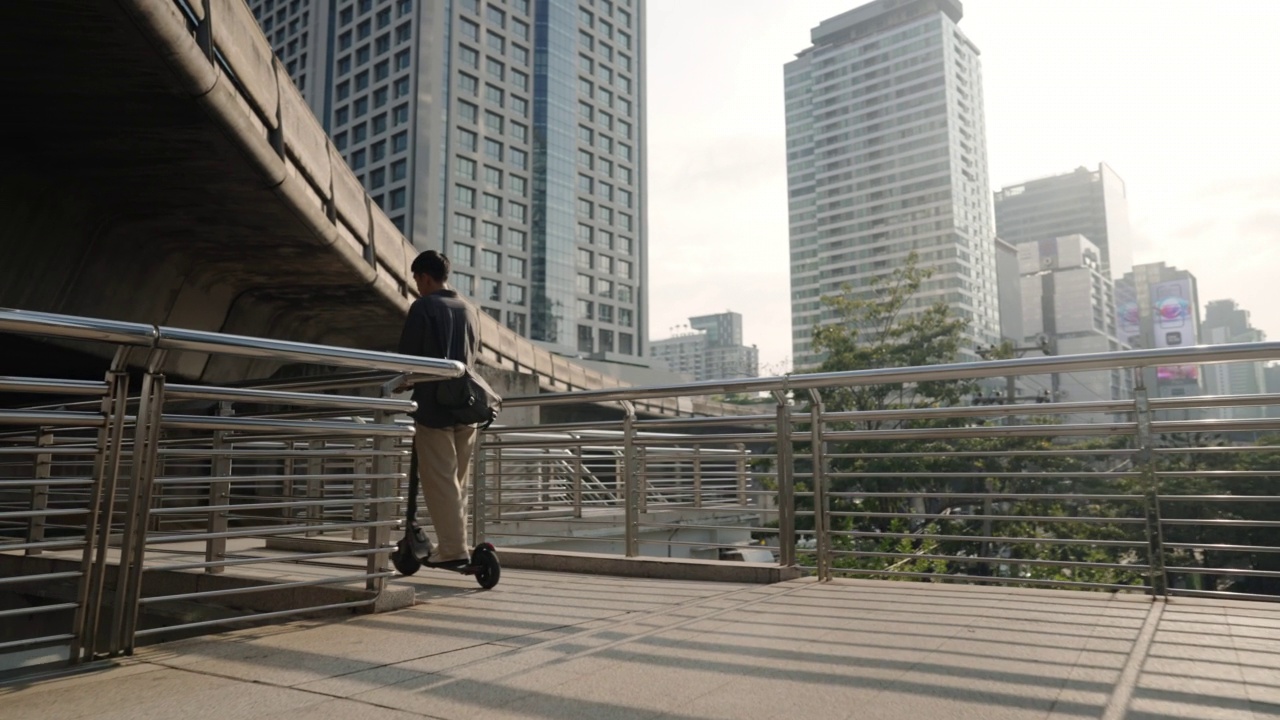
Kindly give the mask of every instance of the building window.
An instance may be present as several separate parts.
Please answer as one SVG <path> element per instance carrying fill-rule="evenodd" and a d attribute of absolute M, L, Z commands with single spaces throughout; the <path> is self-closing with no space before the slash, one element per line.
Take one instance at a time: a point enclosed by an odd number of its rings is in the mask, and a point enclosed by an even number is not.
<path fill-rule="evenodd" d="M 465 73 L 460 73 L 459 84 L 460 90 L 471 96 L 476 96 L 478 93 L 478 79 Z"/>
<path fill-rule="evenodd" d="M 404 188 L 399 188 L 389 192 L 389 203 L 392 210 L 402 209 L 405 205 L 406 199 L 406 192 Z"/>
<path fill-rule="evenodd" d="M 513 311 L 507 311 L 507 328 L 522 336 L 526 335 L 527 326 L 525 314 Z"/>
<path fill-rule="evenodd" d="M 491 138 L 485 138 L 485 155 L 490 158 L 499 161 L 501 161 L 503 157 L 503 147 L 502 143 Z"/>
<path fill-rule="evenodd" d="M 612 305 L 602 304 L 598 304 L 598 321 L 612 323 L 613 321 L 613 311 L 614 309 Z"/>
<path fill-rule="evenodd" d="M 503 184 L 503 174 L 500 169 L 486 165 L 484 169 L 484 181 L 489 186 L 501 189 Z"/>
<path fill-rule="evenodd" d="M 491 31 L 489 31 L 486 38 L 489 49 L 495 53 L 500 55 L 504 53 L 505 49 L 505 39 L 501 36 Z"/>
<path fill-rule="evenodd" d="M 579 198 L 577 204 L 577 214 L 583 217 L 590 219 L 594 217 L 594 206 L 592 202 L 585 199 Z"/>
<path fill-rule="evenodd" d="M 593 180 L 590 176 L 583 174 L 578 174 L 578 190 L 589 194 L 593 192 Z"/>
<path fill-rule="evenodd" d="M 614 352 L 614 334 L 612 330 L 600 329 L 599 332 L 599 344 L 598 348 L 599 352 Z"/>
<path fill-rule="evenodd" d="M 526 99 L 516 96 L 511 96 L 511 110 L 517 115 L 521 117 L 527 117 L 528 113 L 528 102 Z"/>
<path fill-rule="evenodd" d="M 620 237 L 620 248 L 626 255 L 633 255 L 633 242 L 632 238 L 622 236 L 624 237 Z"/>
<path fill-rule="evenodd" d="M 633 327 L 633 311 L 628 308 L 618 308 L 618 324 L 625 327 Z"/>
<path fill-rule="evenodd" d="M 402 50 L 396 54 L 394 58 L 396 70 L 405 70 L 409 68 L 411 64 L 410 60 L 411 56 L 409 50 Z"/>
<path fill-rule="evenodd" d="M 357 150 L 351 153 L 350 160 L 352 170 L 360 170 L 365 166 L 366 154 L 365 150 L 361 149 L 362 150 Z"/>
<path fill-rule="evenodd" d="M 498 107 L 502 107 L 504 103 L 504 94 L 502 90 L 491 84 L 486 84 L 486 90 L 485 97 L 487 101 Z"/>
<path fill-rule="evenodd" d="M 384 168 L 379 168 L 371 171 L 369 175 L 369 188 L 375 190 L 384 186 L 386 178 L 386 173 Z"/>
<path fill-rule="evenodd" d="M 594 229 L 589 225 L 579 223 L 577 227 L 577 240 L 582 243 L 593 244 Z"/>
<path fill-rule="evenodd" d="M 611 208 L 601 205 L 598 209 L 598 217 L 605 225 L 613 225 L 613 211 Z"/>
<path fill-rule="evenodd" d="M 375 81 L 385 80 L 390 75 L 390 63 L 386 59 L 375 64 L 374 69 L 374 77 Z"/>
<path fill-rule="evenodd" d="M 593 342 L 594 336 L 593 329 L 589 326 L 578 325 L 578 352 L 593 353 Z"/>
<path fill-rule="evenodd" d="M 501 258 L 501 254 L 495 251 L 489 250 L 482 250 L 481 256 L 482 264 L 482 269 L 494 273 L 500 272 Z"/>
<path fill-rule="evenodd" d="M 501 284 L 499 281 L 487 278 L 481 278 L 481 299 L 488 301 L 501 302 Z"/>
<path fill-rule="evenodd" d="M 593 169 L 594 165 L 594 157 L 590 152 L 580 149 L 578 152 L 578 163 L 579 165 L 588 169 Z"/>
<path fill-rule="evenodd" d="M 593 144 L 594 134 L 592 129 L 581 124 L 578 128 L 578 137 L 580 141 L 589 146 Z"/>
<path fill-rule="evenodd" d="M 477 148 L 478 136 L 475 132 L 462 128 L 458 128 L 458 139 L 460 147 L 464 150 L 471 152 L 475 152 Z"/>
<path fill-rule="evenodd" d="M 507 283 L 507 302 L 512 305 L 523 306 L 526 302 L 526 290 L 524 286 Z"/>
<path fill-rule="evenodd" d="M 370 159 L 375 162 L 383 160 L 386 155 L 386 140 L 373 143 L 370 147 Z"/>
<path fill-rule="evenodd" d="M 507 274 L 513 277 L 522 278 L 526 278 L 526 268 L 527 264 L 525 259 L 508 255 L 507 260 Z"/>
<path fill-rule="evenodd" d="M 524 197 L 526 193 L 527 183 L 526 179 L 522 177 L 514 175 L 508 175 L 509 185 L 509 191 L 517 196 Z"/>
<path fill-rule="evenodd" d="M 528 155 L 526 151 L 515 148 L 511 148 L 509 152 L 509 161 L 512 166 L 521 169 L 526 169 L 528 166 Z"/>
<path fill-rule="evenodd" d="M 385 132 L 387 128 L 387 117 L 386 113 L 380 113 L 371 120 L 372 133 L 376 134 Z"/>
<path fill-rule="evenodd" d="M 475 180 L 476 166 L 475 161 L 464 157 L 457 157 L 455 165 L 455 173 L 458 177 L 470 180 Z"/>
<path fill-rule="evenodd" d="M 522 223 L 526 221 L 526 217 L 527 209 L 525 205 L 511 201 L 508 205 L 508 217 L 518 222 Z"/>
<path fill-rule="evenodd" d="M 455 214 L 454 217 L 453 227 L 455 234 L 466 237 L 474 237 L 474 219 L 466 215 Z"/>
<path fill-rule="evenodd" d="M 390 33 L 383 33 L 375 42 L 375 53 L 380 56 L 388 52 L 389 52 L 391 44 Z"/>
<path fill-rule="evenodd" d="M 518 19 L 512 19 L 512 33 L 520 39 L 527 41 L 531 38 L 529 34 L 530 28 L 528 24 Z"/>
<path fill-rule="evenodd" d="M 358 144 L 364 142 L 367 138 L 368 135 L 366 125 L 363 123 L 353 126 L 351 132 L 352 140 L 353 144 Z"/>
<path fill-rule="evenodd" d="M 485 118 L 485 124 L 488 131 L 498 134 L 502 134 L 503 130 L 503 117 L 491 111 L 486 111 Z"/>
<path fill-rule="evenodd" d="M 507 234 L 507 240 L 506 244 L 509 248 L 520 251 L 526 251 L 526 234 L 524 231 L 515 229 L 508 229 Z"/>
<path fill-rule="evenodd" d="M 410 85 L 408 77 L 397 78 L 394 84 L 394 89 L 395 97 L 398 98 L 409 95 Z"/>
<path fill-rule="evenodd" d="M 594 304 L 590 301 L 582 299 L 578 299 L 576 304 L 577 308 L 577 313 L 580 319 L 593 320 L 594 318 Z"/>
<path fill-rule="evenodd" d="M 465 45 L 460 47 L 460 62 L 464 65 L 478 70 L 479 64 L 479 52 Z"/>
<path fill-rule="evenodd" d="M 486 8 L 486 17 L 489 23 L 500 28 L 505 28 L 506 17 L 504 12 L 490 4 Z"/>
<path fill-rule="evenodd" d="M 461 185 L 455 186 L 455 199 L 458 204 L 465 208 L 472 209 L 475 205 L 475 193 L 474 189 Z"/>
<path fill-rule="evenodd" d="M 409 119 L 409 110 L 407 104 L 402 104 L 394 109 L 392 112 L 392 121 L 394 125 L 401 125 L 407 123 Z"/>
<path fill-rule="evenodd" d="M 577 276 L 577 289 L 579 294 L 585 295 L 589 295 L 593 294 L 594 286 L 592 276 L 580 273 Z"/>
<path fill-rule="evenodd" d="M 584 248 L 579 248 L 577 256 L 579 267 L 590 269 L 594 268 L 594 253 Z"/>
<path fill-rule="evenodd" d="M 495 245 L 501 245 L 501 226 L 491 222 L 482 222 L 482 237 L 488 242 Z"/>
<path fill-rule="evenodd" d="M 633 343 L 633 336 L 629 333 L 619 333 L 619 353 L 630 355 L 634 354 Z"/>
<path fill-rule="evenodd" d="M 453 247 L 454 259 L 459 265 L 469 267 L 474 265 L 474 247 L 468 244 L 454 243 Z"/>
<path fill-rule="evenodd" d="M 411 23 L 407 22 L 398 26 L 395 31 L 397 43 L 407 42 L 412 36 Z"/>
<path fill-rule="evenodd" d="M 497 216 L 501 216 L 502 204 L 502 198 L 486 193 L 482 197 L 483 205 L 483 210 Z"/>
<path fill-rule="evenodd" d="M 479 40 L 479 25 L 472 21 L 464 18 L 460 21 L 462 37 L 478 42 Z"/>
<path fill-rule="evenodd" d="M 632 302 L 633 294 L 633 290 L 632 286 L 622 284 L 618 284 L 618 300 L 621 302 Z"/>
<path fill-rule="evenodd" d="M 486 62 L 486 70 L 489 75 L 499 80 L 503 80 L 505 75 L 505 66 L 499 61 L 493 58 L 488 58 Z"/>
<path fill-rule="evenodd" d="M 513 70 L 511 73 L 510 80 L 513 85 L 519 89 L 528 91 L 529 76 L 523 72 Z"/>
<path fill-rule="evenodd" d="M 610 250 L 614 249 L 614 237 L 612 232 L 604 230 L 598 231 L 598 240 L 601 247 L 606 248 Z"/>
<path fill-rule="evenodd" d="M 633 216 L 627 213 L 620 213 L 619 216 L 620 224 L 623 229 L 629 231 L 633 231 Z"/>
<path fill-rule="evenodd" d="M 528 66 L 529 61 L 529 51 L 524 47 L 513 43 L 511 47 L 511 56 L 519 64 Z"/>
<path fill-rule="evenodd" d="M 459 114 L 462 119 L 473 124 L 477 122 L 478 114 L 478 107 L 471 103 L 464 101 L 459 101 Z"/>
<path fill-rule="evenodd" d="M 392 136 L 392 148 L 393 152 L 402 152 L 407 150 L 407 144 L 408 137 L 407 132 L 403 131 Z"/>
<path fill-rule="evenodd" d="M 629 279 L 633 278 L 631 261 L 623 260 L 618 260 L 617 265 L 618 275 L 625 278 Z"/>
<path fill-rule="evenodd" d="M 458 290 L 469 296 L 473 296 L 475 289 L 474 276 L 464 273 L 455 273 L 450 274 L 450 283 Z"/>

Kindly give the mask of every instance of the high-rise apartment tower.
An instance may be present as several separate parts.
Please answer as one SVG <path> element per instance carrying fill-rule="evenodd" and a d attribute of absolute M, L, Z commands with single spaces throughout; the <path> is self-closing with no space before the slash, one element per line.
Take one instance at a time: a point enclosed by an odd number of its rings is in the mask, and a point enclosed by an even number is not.
<path fill-rule="evenodd" d="M 646 355 L 646 277 L 644 77 L 644 0 L 250 0 L 250 5 L 285 67 L 374 201 L 419 249 L 441 249 L 454 261 L 454 285 L 514 331 L 562 353 L 588 355 Z"/>
<path fill-rule="evenodd" d="M 982 81 L 978 48 L 958 30 L 963 8 L 958 0 L 877 0 L 820 23 L 811 33 L 812 45 L 785 66 L 793 353 L 796 368 L 811 367 L 822 360 L 811 348 L 812 330 L 825 320 L 820 297 L 841 292 L 846 283 L 855 293 L 868 291 L 873 279 L 888 274 L 916 251 L 921 265 L 935 271 L 913 303 L 916 311 L 942 300 L 970 325 L 963 356 L 973 358 L 975 346 L 1000 342 L 995 239 L 987 165 Z"/>

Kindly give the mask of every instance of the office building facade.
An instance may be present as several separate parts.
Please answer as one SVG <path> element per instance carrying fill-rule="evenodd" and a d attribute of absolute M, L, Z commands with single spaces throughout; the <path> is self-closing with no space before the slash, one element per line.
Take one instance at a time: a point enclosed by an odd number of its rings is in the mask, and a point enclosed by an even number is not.
<path fill-rule="evenodd" d="M 654 340 L 651 345 L 654 364 L 663 363 L 672 371 L 695 381 L 759 377 L 758 348 L 744 345 L 741 313 L 729 312 L 689 318 L 688 330 L 669 338 Z"/>
<path fill-rule="evenodd" d="M 371 197 L 418 248 L 443 250 L 454 263 L 453 285 L 510 329 L 565 355 L 646 355 L 646 277 L 644 78 L 644 0 L 250 0 L 250 5 L 285 67 Z"/>
<path fill-rule="evenodd" d="M 1018 258 L 1022 295 L 1022 338 L 1018 345 L 1043 347 L 1056 356 L 1113 352 L 1130 348 L 1118 338 L 1113 283 L 1103 270 L 1101 249 L 1081 234 L 1018 245 Z M 1113 369 L 1024 377 L 1034 393 L 1047 391 L 1050 397 L 1069 402 L 1087 402 L 1125 399 L 1132 395 L 1132 378 L 1124 371 Z M 1088 421 L 1102 421 L 1106 415 L 1094 413 L 1087 416 Z"/>
<path fill-rule="evenodd" d="M 1126 190 L 1123 180 L 1105 163 L 1100 163 L 1096 171 L 1081 167 L 1073 172 L 1039 179 L 1002 189 L 994 195 L 996 228 L 1000 238 L 1016 246 L 1075 234 L 1084 235 L 1101 250 L 1103 269 L 1114 281 L 1132 269 L 1133 262 Z"/>
<path fill-rule="evenodd" d="M 972 360 L 975 348 L 1000 342 L 995 239 L 987 166 L 982 80 L 978 48 L 957 28 L 963 9 L 957 0 L 878 0 L 820 23 L 811 33 L 812 45 L 785 66 L 786 117 L 790 229 L 793 361 L 797 369 L 810 368 L 822 361 L 811 345 L 813 329 L 827 320 L 820 298 L 850 289 L 854 294 L 867 294 L 874 279 L 889 274 L 915 252 L 921 265 L 934 271 L 912 303 L 913 312 L 942 300 L 970 325 L 962 357 Z"/>
<path fill-rule="evenodd" d="M 1251 325 L 1249 311 L 1240 308 L 1234 300 L 1224 299 L 1207 302 L 1200 330 L 1200 338 L 1204 343 L 1213 345 L 1261 342 L 1266 340 L 1265 332 Z M 1245 362 L 1218 364 L 1202 366 L 1206 394 L 1212 395 L 1244 395 L 1265 394 L 1273 390 L 1268 385 L 1265 362 Z M 1220 417 L 1231 419 L 1242 419 L 1267 417 L 1267 408 L 1263 406 L 1243 406 L 1219 409 Z"/>
<path fill-rule="evenodd" d="M 1200 311 L 1196 278 L 1190 272 L 1158 262 L 1138 265 L 1115 283 L 1117 327 L 1120 339 L 1132 348 L 1174 348 L 1199 345 Z M 1200 365 L 1167 365 L 1147 370 L 1144 374 L 1144 383 L 1152 397 L 1176 397 L 1202 394 Z"/>

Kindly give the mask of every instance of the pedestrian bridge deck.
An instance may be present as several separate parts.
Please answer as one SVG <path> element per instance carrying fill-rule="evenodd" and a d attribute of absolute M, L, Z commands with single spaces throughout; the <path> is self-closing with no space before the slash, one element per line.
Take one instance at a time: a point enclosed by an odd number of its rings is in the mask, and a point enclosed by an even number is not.
<path fill-rule="evenodd" d="M 608 577 L 510 570 L 495 591 L 479 591 L 470 579 L 432 571 L 395 582 L 414 586 L 419 601 L 413 608 L 339 621 L 306 621 L 152 646 L 129 659 L 76 675 L 0 685 L 0 704 L 7 719 L 135 718 L 344 718 L 861 718 L 1280 718 L 1280 607 L 1271 604 L 1179 598 L 1166 602 L 1135 595 L 892 582 L 803 579 L 765 586 Z"/>

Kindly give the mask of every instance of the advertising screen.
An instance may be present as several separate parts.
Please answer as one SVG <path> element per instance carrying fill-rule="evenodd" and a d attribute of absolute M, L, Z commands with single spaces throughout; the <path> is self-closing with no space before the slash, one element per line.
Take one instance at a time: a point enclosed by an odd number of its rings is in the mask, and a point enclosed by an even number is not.
<path fill-rule="evenodd" d="M 1173 281 L 1152 284 L 1151 298 L 1155 347 L 1164 348 L 1191 347 L 1198 343 L 1194 303 L 1189 279 L 1181 279 Z M 1198 379 L 1198 365 L 1158 367 L 1157 374 L 1159 379 L 1194 381 Z"/>

